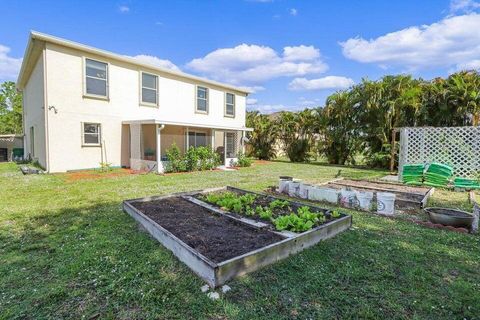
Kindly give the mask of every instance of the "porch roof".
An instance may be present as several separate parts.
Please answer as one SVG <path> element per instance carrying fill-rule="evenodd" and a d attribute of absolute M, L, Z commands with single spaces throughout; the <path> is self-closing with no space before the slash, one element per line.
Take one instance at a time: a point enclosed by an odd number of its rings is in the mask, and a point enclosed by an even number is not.
<path fill-rule="evenodd" d="M 241 127 L 236 127 L 224 126 L 205 124 L 200 124 L 181 122 L 176 122 L 154 119 L 144 119 L 140 120 L 126 120 L 121 123 L 126 124 L 153 124 L 181 126 L 189 127 L 206 128 L 222 130 L 245 131 L 253 131 L 253 128 Z"/>
<path fill-rule="evenodd" d="M 22 135 L 14 134 L 11 134 L 7 135 L 0 135 L 0 141 L 3 142 L 13 142 L 16 138 L 20 138 L 24 137 Z"/>

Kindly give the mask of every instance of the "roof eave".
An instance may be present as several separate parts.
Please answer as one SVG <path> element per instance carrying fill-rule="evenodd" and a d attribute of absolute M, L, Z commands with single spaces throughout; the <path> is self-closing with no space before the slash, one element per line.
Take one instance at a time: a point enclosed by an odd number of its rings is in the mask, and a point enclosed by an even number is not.
<path fill-rule="evenodd" d="M 218 82 L 204 78 L 192 75 L 182 72 L 175 71 L 142 62 L 130 57 L 99 49 L 68 40 L 45 34 L 35 31 L 31 31 L 29 45 L 28 45 L 24 61 L 22 64 L 22 70 L 26 60 L 28 59 L 28 51 L 34 39 L 36 39 L 51 43 L 57 44 L 63 46 L 73 48 L 78 50 L 85 51 L 95 54 L 131 64 L 147 68 L 168 74 L 196 81 L 231 90 L 246 94 L 247 95 L 252 93 L 250 90 Z M 24 80 L 20 78 L 22 73 L 20 73 L 19 80 Z"/>

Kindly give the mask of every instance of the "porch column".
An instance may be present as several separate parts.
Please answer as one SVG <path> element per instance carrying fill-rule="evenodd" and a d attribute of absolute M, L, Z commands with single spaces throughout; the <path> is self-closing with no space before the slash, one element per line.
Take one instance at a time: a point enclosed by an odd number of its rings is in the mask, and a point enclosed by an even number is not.
<path fill-rule="evenodd" d="M 140 170 L 141 168 L 141 124 L 130 124 L 130 168 L 134 170 Z"/>
<path fill-rule="evenodd" d="M 215 151 L 215 129 L 211 129 L 211 147 L 212 151 L 216 152 Z"/>
<path fill-rule="evenodd" d="M 161 160 L 161 131 L 164 127 L 164 125 L 161 125 L 157 124 L 156 127 L 156 156 L 157 168 L 157 172 L 158 174 L 162 174 L 164 173 L 164 169 L 163 164 Z"/>
<path fill-rule="evenodd" d="M 224 144 L 224 158 L 223 160 L 225 167 L 229 167 L 230 165 L 231 164 L 227 163 L 227 132 L 225 131 L 223 132 Z"/>
<path fill-rule="evenodd" d="M 240 142 L 242 150 L 242 154 L 245 155 L 245 148 L 246 150 L 245 143 L 245 133 L 247 133 L 243 130 L 240 132 L 242 132 L 241 136 L 241 140 Z"/>

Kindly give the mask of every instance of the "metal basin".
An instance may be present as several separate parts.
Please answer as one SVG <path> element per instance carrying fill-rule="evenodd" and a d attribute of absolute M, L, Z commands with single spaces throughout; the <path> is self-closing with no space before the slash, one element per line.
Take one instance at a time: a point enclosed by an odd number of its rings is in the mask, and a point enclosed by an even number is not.
<path fill-rule="evenodd" d="M 449 226 L 458 227 L 463 227 L 469 229 L 471 229 L 472 224 L 474 219 L 473 215 L 467 212 L 453 209 L 445 208 L 439 208 L 433 207 L 431 208 L 424 208 L 425 211 L 428 215 L 431 222 Z"/>

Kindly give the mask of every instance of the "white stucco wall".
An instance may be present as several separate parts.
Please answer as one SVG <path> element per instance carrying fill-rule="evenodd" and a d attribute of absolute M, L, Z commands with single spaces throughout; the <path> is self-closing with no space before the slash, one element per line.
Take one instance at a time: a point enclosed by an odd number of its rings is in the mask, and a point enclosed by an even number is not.
<path fill-rule="evenodd" d="M 25 127 L 24 130 L 25 135 L 24 146 L 24 155 L 28 158 L 29 156 L 35 160 L 37 160 L 42 167 L 46 168 L 46 150 L 45 127 L 44 89 L 44 71 L 43 54 L 41 54 L 38 59 L 30 77 L 23 90 Z M 33 125 L 34 129 L 34 155 L 32 155 L 30 129 Z"/>
<path fill-rule="evenodd" d="M 156 119 L 166 121 L 189 123 L 193 126 L 198 125 L 244 127 L 246 98 L 244 93 L 236 92 L 236 117 L 232 118 L 224 117 L 224 104 L 225 90 L 218 87 L 197 83 L 187 79 L 146 69 L 142 69 L 137 66 L 111 60 L 52 44 L 46 43 L 48 105 L 56 107 L 57 113 L 52 110 L 48 111 L 49 150 L 50 172 L 55 172 L 98 167 L 100 162 L 105 160 L 115 166 L 121 166 L 122 151 L 121 147 L 122 121 L 127 120 Z M 84 72 L 83 60 L 85 57 L 109 63 L 109 100 L 94 99 L 85 97 L 83 92 Z M 159 76 L 159 108 L 140 105 L 140 71 L 148 72 Z M 82 147 L 82 122 L 91 122 L 100 123 L 102 127 L 103 155 L 101 147 Z M 209 111 L 208 115 L 195 113 L 195 97 L 196 83 L 209 88 Z"/>

